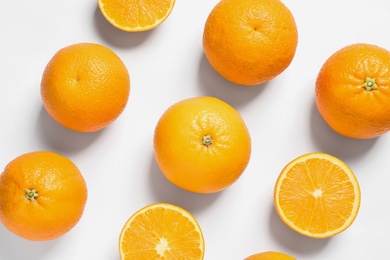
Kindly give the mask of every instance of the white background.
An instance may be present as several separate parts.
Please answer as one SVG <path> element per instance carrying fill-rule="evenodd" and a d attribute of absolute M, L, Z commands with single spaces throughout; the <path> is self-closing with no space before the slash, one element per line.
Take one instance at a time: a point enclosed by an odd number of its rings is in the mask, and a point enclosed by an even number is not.
<path fill-rule="evenodd" d="M 346 0 L 340 1 L 284 0 L 296 19 L 299 35 L 297 52 L 291 65 L 280 76 L 265 84 L 252 87 L 239 86 L 226 81 L 214 71 L 203 54 L 202 35 L 206 17 L 219 0 L 177 0 L 171 15 L 162 25 L 151 31 L 140 33 L 126 33 L 115 28 L 104 19 L 95 0 L 73 0 L 63 1 L 41 0 L 0 1 L 0 71 L 1 75 L 0 114 L 0 164 L 2 168 L 12 159 L 24 153 L 37 150 L 53 151 L 68 157 L 79 167 L 87 181 L 89 196 L 82 219 L 70 232 L 57 240 L 46 242 L 31 242 L 18 237 L 0 225 L 0 260 L 7 260 L 93 260 L 119 260 L 118 237 L 124 223 L 138 209 L 154 202 L 169 202 L 185 208 L 195 216 L 203 230 L 206 244 L 205 260 L 238 260 L 258 252 L 273 250 L 287 253 L 299 259 L 389 259 L 388 252 L 390 181 L 390 134 L 371 140 L 357 140 L 343 137 L 331 130 L 321 118 L 315 106 L 314 87 L 316 76 L 323 63 L 332 53 L 348 44 L 359 42 L 373 43 L 389 49 L 390 2 L 386 0 Z M 216 194 L 204 195 L 187 192 L 171 184 L 164 178 L 155 161 L 152 144 L 154 128 L 159 118 L 168 106 L 183 99 L 203 95 L 215 96 L 229 103 L 239 111 L 246 122 L 252 136 L 252 155 L 247 169 L 238 181 L 224 191 Z M 95 42 L 109 47 L 120 56 L 128 68 L 131 78 L 131 92 L 127 108 L 114 123 L 98 133 L 78 133 L 64 128 L 51 119 L 43 108 L 40 96 L 40 82 L 43 70 L 50 58 L 61 48 L 79 42 Z M 273 207 L 273 188 L 280 171 L 289 161 L 302 154 L 315 151 L 327 152 L 345 161 L 354 171 L 361 186 L 362 198 L 360 211 L 355 221 L 349 229 L 330 239 L 311 239 L 297 234 L 281 222 Z"/>

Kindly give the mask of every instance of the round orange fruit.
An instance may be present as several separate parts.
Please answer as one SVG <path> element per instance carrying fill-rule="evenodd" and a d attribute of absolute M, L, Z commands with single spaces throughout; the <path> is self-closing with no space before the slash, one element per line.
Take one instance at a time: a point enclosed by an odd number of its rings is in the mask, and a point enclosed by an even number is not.
<path fill-rule="evenodd" d="M 266 252 L 258 253 L 250 256 L 244 259 L 245 260 L 294 260 L 296 259 L 286 254 L 280 252 L 268 251 Z"/>
<path fill-rule="evenodd" d="M 315 87 L 316 93 L 316 104 L 319 112 L 328 125 L 335 131 L 344 136 L 360 139 L 367 139 L 377 137 L 386 133 L 390 130 L 390 51 L 376 45 L 363 43 L 356 43 L 344 47 L 337 51 L 329 57 L 323 65 L 318 74 Z"/>
<path fill-rule="evenodd" d="M 186 99 L 171 105 L 163 114 L 156 125 L 154 136 L 154 151 L 157 163 L 165 177 L 174 184 L 186 190 L 199 193 L 213 193 L 223 190 L 235 182 L 241 175 L 249 162 L 251 151 L 251 142 L 250 135 L 245 123 L 240 115 L 233 107 L 219 99 L 212 97 L 205 96 Z"/>
<path fill-rule="evenodd" d="M 8 164 L 0 176 L 0 220 L 7 229 L 19 236 L 29 240 L 38 241 L 44 241 L 58 238 L 72 229 L 79 221 L 83 213 L 87 198 L 87 189 L 85 181 L 78 167 L 69 159 L 61 155 L 52 152 L 42 151 L 37 151 L 24 154 L 17 157 Z"/>
<path fill-rule="evenodd" d="M 144 207 L 136 212 L 127 220 L 120 233 L 119 244 L 120 260 L 131 260 L 135 259 L 140 260 L 176 259 L 195 260 L 202 260 L 204 256 L 205 245 L 202 231 L 195 217 L 188 211 L 178 206 L 167 203 L 155 203 Z"/>
<path fill-rule="evenodd" d="M 274 191 L 274 204 L 277 212 L 283 222 L 293 230 L 303 235 L 314 238 L 329 238 L 342 232 L 352 225 L 358 213 L 360 207 L 361 195 L 359 184 L 355 175 L 349 166 L 339 159 L 331 155 L 323 153 L 309 153 L 299 156 L 293 160 L 284 167 L 277 180 Z"/>
<path fill-rule="evenodd" d="M 296 51 L 298 40 L 298 33 L 294 17 L 288 8 L 279 0 L 220 0 L 210 13 L 205 24 L 203 38 L 203 44 L 204 52 L 211 66 L 221 75 L 228 80 L 234 83 L 244 85 L 257 85 L 268 81 L 274 78 L 284 71 L 291 63 Z"/>
<path fill-rule="evenodd" d="M 175 4 L 175 0 L 161 0 L 157 1 L 151 0 L 98 0 L 98 5 L 103 15 L 109 23 L 121 30 L 129 32 L 137 32 L 150 30 L 155 28 L 165 21 L 171 13 Z"/>
<path fill-rule="evenodd" d="M 43 74 L 41 84 L 41 95 L 43 102 L 45 108 L 51 117 L 66 128 L 81 132 L 94 132 L 100 130 L 113 122 L 123 111 L 128 101 L 130 90 L 130 79 L 126 66 L 122 61 L 113 51 L 106 47 L 99 44 L 91 43 L 78 43 L 63 48 L 56 53 L 49 62 L 46 67 Z"/>

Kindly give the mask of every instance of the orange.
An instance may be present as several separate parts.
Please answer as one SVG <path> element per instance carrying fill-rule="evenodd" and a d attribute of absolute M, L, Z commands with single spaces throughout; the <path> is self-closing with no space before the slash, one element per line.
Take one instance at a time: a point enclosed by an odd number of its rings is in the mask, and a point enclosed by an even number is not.
<path fill-rule="evenodd" d="M 161 0 L 157 1 L 149 0 L 98 0 L 98 5 L 103 15 L 107 21 L 117 28 L 124 31 L 133 32 L 146 31 L 157 27 L 166 20 L 172 11 L 176 0 Z"/>
<path fill-rule="evenodd" d="M 295 258 L 283 253 L 271 251 L 266 251 L 268 252 L 264 252 L 252 255 L 244 259 L 245 260 L 295 260 Z"/>
<path fill-rule="evenodd" d="M 315 87 L 316 91 L 316 102 L 319 112 L 323 118 L 332 129 L 342 135 L 353 138 L 366 139 L 377 137 L 389 131 L 390 129 L 390 52 L 383 48 L 375 45 L 363 43 L 356 43 L 344 47 L 334 53 L 326 60 L 318 74 Z"/>
<path fill-rule="evenodd" d="M 310 153 L 298 157 L 286 165 L 282 171 L 276 183 L 274 193 L 274 203 L 276 210 L 282 221 L 294 230 L 303 235 L 315 238 L 327 238 L 335 235 L 345 230 L 352 224 L 356 217 L 360 206 L 360 190 L 358 182 L 353 172 L 348 165 L 339 159 L 331 155 L 323 153 Z"/>
<path fill-rule="evenodd" d="M 19 236 L 29 240 L 42 241 L 55 239 L 63 235 L 72 229 L 79 221 L 83 213 L 87 198 L 87 187 L 84 179 L 76 165 L 69 159 L 61 155 L 52 152 L 40 151 L 23 154 L 17 157 L 8 164 L 0 176 L 0 220 L 7 229 Z"/>
<path fill-rule="evenodd" d="M 274 78 L 284 71 L 291 63 L 296 51 L 298 40 L 298 33 L 294 17 L 288 8 L 280 0 L 221 0 L 211 11 L 205 23 L 203 38 L 203 44 L 204 52 L 211 66 L 222 76 L 226 79 L 234 83 L 244 85 L 257 85 L 268 81 Z"/>
<path fill-rule="evenodd" d="M 113 51 L 106 47 L 98 44 L 90 43 L 78 43 L 60 49 L 52 58 L 47 65 L 42 76 L 41 87 L 41 95 L 44 106 L 47 111 L 52 118 L 65 127 L 76 131 L 85 132 L 95 132 L 105 127 L 114 121 L 123 111 L 128 101 L 130 90 L 130 79 L 127 69 L 122 61 Z"/>
<path fill-rule="evenodd" d="M 167 259 L 201 260 L 204 256 L 204 248 L 205 248 L 203 235 L 200 227 L 193 215 L 184 209 L 178 206 L 166 203 L 155 203 L 147 206 L 139 210 L 130 217 L 125 224 L 120 234 L 119 242 L 120 260 L 131 260 L 135 259 L 140 260 Z"/>
<path fill-rule="evenodd" d="M 223 190 L 235 182 L 241 175 L 249 162 L 251 151 L 251 142 L 250 135 L 245 123 L 240 115 L 233 107 L 219 99 L 212 97 L 204 96 L 186 99 L 178 102 L 169 107 L 163 114 L 156 125 L 154 136 L 154 151 L 157 163 L 165 177 L 174 184 L 188 191 L 200 193 L 213 193 Z"/>

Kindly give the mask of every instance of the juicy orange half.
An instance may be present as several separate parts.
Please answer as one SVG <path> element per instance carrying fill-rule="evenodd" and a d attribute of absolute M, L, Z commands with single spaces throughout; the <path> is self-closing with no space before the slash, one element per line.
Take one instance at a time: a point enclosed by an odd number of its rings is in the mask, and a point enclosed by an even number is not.
<path fill-rule="evenodd" d="M 301 156 L 295 159 L 285 166 L 278 179 L 274 191 L 274 204 L 277 212 L 284 223 L 294 230 L 303 235 L 315 238 L 325 238 L 333 236 L 345 230 L 352 224 L 356 217 L 360 206 L 360 188 L 357 180 L 352 170 L 341 160 L 331 155 L 323 153 L 310 153 Z"/>
<path fill-rule="evenodd" d="M 191 213 L 178 206 L 166 203 L 157 203 L 146 206 L 135 213 L 128 219 L 121 232 L 119 242 L 119 248 L 121 260 L 133 260 L 174 259 L 201 260 L 204 256 L 204 240 L 202 232 L 198 223 Z"/>
<path fill-rule="evenodd" d="M 244 259 L 245 260 L 296 260 L 295 258 L 288 255 L 280 252 L 270 251 L 265 251 L 267 252 L 263 252 L 252 255 Z"/>
<path fill-rule="evenodd" d="M 98 5 L 102 13 L 106 20 L 119 29 L 130 32 L 136 32 L 149 30 L 155 28 L 168 18 L 175 4 L 175 0 L 136 0 L 98 0 Z"/>

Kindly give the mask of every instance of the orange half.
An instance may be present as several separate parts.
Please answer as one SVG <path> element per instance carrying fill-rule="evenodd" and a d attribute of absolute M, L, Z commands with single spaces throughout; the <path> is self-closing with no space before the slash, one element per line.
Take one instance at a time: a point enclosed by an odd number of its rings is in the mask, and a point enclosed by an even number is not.
<path fill-rule="evenodd" d="M 250 256 L 244 259 L 245 260 L 296 260 L 295 258 L 283 253 L 279 252 L 272 251 L 268 251 L 266 252 L 258 253 Z"/>
<path fill-rule="evenodd" d="M 348 165 L 339 159 L 331 155 L 323 153 L 310 153 L 301 156 L 295 159 L 285 166 L 280 175 L 276 183 L 274 191 L 274 202 L 276 210 L 282 221 L 294 230 L 303 235 L 315 238 L 325 238 L 333 236 L 345 230 L 352 224 L 356 217 L 360 206 L 360 188 L 357 180 L 353 172 Z"/>
<path fill-rule="evenodd" d="M 204 256 L 204 241 L 202 232 L 198 223 L 192 214 L 180 207 L 166 203 L 157 203 L 146 206 L 132 215 L 125 224 L 121 232 L 119 240 L 119 248 L 121 260 L 134 260 L 175 259 L 198 260 L 202 260 Z"/>
<path fill-rule="evenodd" d="M 136 32 L 149 30 L 155 28 L 168 18 L 175 4 L 175 0 L 136 0 L 98 0 L 98 5 L 102 13 L 106 20 L 119 29 L 130 32 Z"/>

